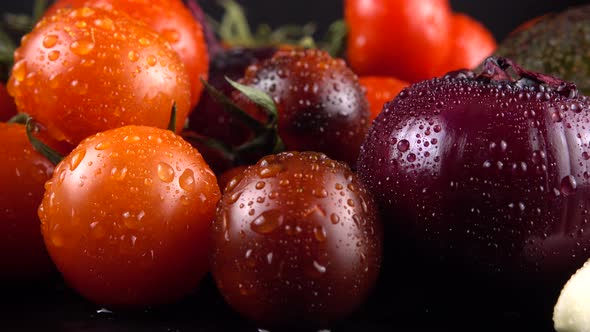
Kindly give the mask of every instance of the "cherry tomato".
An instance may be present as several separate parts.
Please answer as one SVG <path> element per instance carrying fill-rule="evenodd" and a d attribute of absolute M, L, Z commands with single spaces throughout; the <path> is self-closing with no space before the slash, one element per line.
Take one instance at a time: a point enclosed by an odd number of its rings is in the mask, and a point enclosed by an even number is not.
<path fill-rule="evenodd" d="M 227 185 L 233 179 L 243 173 L 248 166 L 243 165 L 241 166 L 234 167 L 228 170 L 223 173 L 218 177 L 218 181 L 220 188 L 221 191 L 224 192 Z"/>
<path fill-rule="evenodd" d="M 229 183 L 218 206 L 213 228 L 212 272 L 220 291 L 230 305 L 243 315 L 264 326 L 310 324 L 322 325 L 345 316 L 360 306 L 374 285 L 380 268 L 382 244 L 382 229 L 373 199 L 346 164 L 328 159 L 325 155 L 314 152 L 287 152 L 265 157 L 255 165 L 248 168 Z"/>
<path fill-rule="evenodd" d="M 193 17 L 191 13 L 181 0 L 59 0 L 51 6 L 46 15 L 51 15 L 61 8 L 91 7 L 122 11 L 134 18 L 142 21 L 161 35 L 169 42 L 185 64 L 191 83 L 191 106 L 197 106 L 203 87 L 200 81 L 200 76 L 207 80 L 209 61 L 207 46 L 201 24 Z"/>
<path fill-rule="evenodd" d="M 53 260 L 69 285 L 94 303 L 114 307 L 135 307 L 172 302 L 192 291 L 208 270 L 210 224 L 213 219 L 220 192 L 214 175 L 197 150 L 181 138 L 170 131 L 146 126 L 126 126 L 96 134 L 85 140 L 56 167 L 53 178 L 46 183 L 46 192 L 39 210 L 45 243 Z"/>
<path fill-rule="evenodd" d="M 0 84 L 0 121 L 7 121 L 17 114 L 17 111 L 14 99 L 9 95 L 4 84 Z"/>
<path fill-rule="evenodd" d="M 463 14 L 454 14 L 452 24 L 452 50 L 438 75 L 443 75 L 447 72 L 462 69 L 473 69 L 479 65 L 483 60 L 494 52 L 497 46 L 495 39 L 491 32 L 479 22 L 467 15 Z"/>
<path fill-rule="evenodd" d="M 167 128 L 173 103 L 177 105 L 176 129 L 181 130 L 190 108 L 190 83 L 185 69 L 177 54 L 171 49 L 170 44 L 144 24 L 131 18 L 124 13 L 99 9 L 80 8 L 60 10 L 56 15 L 46 17 L 39 22 L 30 34 L 25 36 L 15 54 L 15 64 L 8 83 L 8 92 L 14 96 L 19 110 L 30 115 L 46 127 L 52 136 L 75 145 L 85 138 L 98 132 L 128 124 L 139 124 Z"/>
<path fill-rule="evenodd" d="M 367 76 L 359 78 L 359 82 L 365 90 L 365 94 L 369 103 L 370 109 L 370 120 L 373 121 L 381 112 L 385 103 L 392 101 L 398 94 L 401 90 L 409 85 L 408 83 L 391 77 Z"/>
<path fill-rule="evenodd" d="M 53 265 L 46 251 L 40 229 L 40 222 L 36 212 L 44 193 L 44 184 L 52 175 L 54 167 L 52 163 L 34 150 L 27 138 L 24 125 L 0 123 L 0 140 L 5 144 L 0 144 L 0 155 L 3 159 L 0 165 L 0 178 L 2 182 L 0 193 L 0 280 L 38 279 L 55 271 Z"/>
<path fill-rule="evenodd" d="M 345 18 L 349 28 L 347 52 L 348 59 L 354 71 L 361 76 L 370 75 L 392 76 L 406 81 L 413 82 L 430 78 L 436 75 L 451 49 L 452 14 L 448 0 L 345 0 Z"/>

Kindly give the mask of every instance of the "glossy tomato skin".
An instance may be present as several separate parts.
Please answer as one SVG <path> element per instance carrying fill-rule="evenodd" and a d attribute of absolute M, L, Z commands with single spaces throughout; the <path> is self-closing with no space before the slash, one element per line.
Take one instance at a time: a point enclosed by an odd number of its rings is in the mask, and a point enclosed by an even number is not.
<path fill-rule="evenodd" d="M 450 51 L 451 23 L 452 14 L 448 0 L 345 0 L 345 19 L 349 28 L 347 54 L 348 61 L 355 72 L 361 76 L 372 75 L 392 76 L 410 82 L 414 82 L 430 78 L 439 74 L 440 67 Z"/>
<path fill-rule="evenodd" d="M 244 316 L 263 326 L 314 324 L 323 325 L 347 315 L 362 304 L 375 282 L 379 271 L 381 258 L 382 232 L 376 208 L 371 197 L 346 164 L 328 159 L 325 155 L 312 152 L 286 152 L 277 155 L 267 156 L 230 182 L 219 204 L 213 228 L 212 272 L 220 291 L 231 306 Z"/>
<path fill-rule="evenodd" d="M 191 82 L 191 106 L 195 106 L 198 102 L 203 88 L 199 78 L 207 79 L 209 60 L 207 45 L 201 24 L 195 18 L 181 0 L 59 0 L 48 9 L 45 15 L 52 15 L 62 8 L 73 8 L 86 7 L 99 8 L 124 12 L 134 18 L 144 22 L 168 41 L 179 55 L 185 66 Z"/>
<path fill-rule="evenodd" d="M 42 199 L 44 191 L 44 183 L 52 176 L 54 165 L 34 150 L 27 138 L 24 125 L 0 123 L 0 140 L 5 143 L 0 146 L 0 154 L 3 160 L 0 166 L 0 178 L 2 182 L 0 193 L 0 280 L 5 281 L 39 280 L 53 273 L 55 269 L 46 251 L 40 229 L 40 221 L 36 211 Z"/>
<path fill-rule="evenodd" d="M 394 101 L 388 104 L 374 123 L 361 150 L 358 166 L 359 176 L 374 194 L 389 225 L 395 229 L 395 234 L 423 256 L 422 265 L 443 263 L 441 272 L 455 280 L 487 280 L 496 285 L 509 285 L 526 288 L 537 287 L 538 293 L 557 292 L 570 275 L 590 257 L 590 238 L 587 225 L 590 181 L 587 130 L 590 120 L 590 104 L 586 97 L 575 97 L 576 91 L 546 84 L 526 85 L 531 81 L 507 82 L 507 76 L 470 78 L 467 71 L 416 84 L 403 91 Z"/>
<path fill-rule="evenodd" d="M 368 103 L 356 76 L 343 60 L 333 58 L 324 51 L 308 49 L 306 50 L 280 50 L 271 58 L 249 67 L 240 83 L 259 89 L 272 97 L 278 107 L 278 132 L 287 150 L 302 151 L 319 151 L 334 159 L 354 164 L 361 144 L 370 124 Z M 258 118 L 265 113 L 260 110 L 248 106 L 253 104 L 248 102 L 242 94 L 235 94 L 238 105 L 243 105 L 247 112 Z"/>
<path fill-rule="evenodd" d="M 486 27 L 476 20 L 468 15 L 458 13 L 453 15 L 452 22 L 452 37 L 451 42 L 452 48 L 450 53 L 441 70 L 442 73 L 462 69 L 474 69 L 496 50 L 497 46 L 494 36 Z"/>
<path fill-rule="evenodd" d="M 177 105 L 177 130 L 181 130 L 190 108 L 190 83 L 183 64 L 167 42 L 144 24 L 131 18 L 124 13 L 99 9 L 81 8 L 62 10 L 41 20 L 31 32 L 23 38 L 21 45 L 15 52 L 15 63 L 8 85 L 8 91 L 14 97 L 19 110 L 30 115 L 46 127 L 53 137 L 75 145 L 85 138 L 98 132 L 128 124 L 136 124 L 167 128 L 173 103 Z"/>
<path fill-rule="evenodd" d="M 4 84 L 0 84 L 0 121 L 7 121 L 17 114 L 17 110 L 16 105 L 14 100 L 8 93 Z"/>
<path fill-rule="evenodd" d="M 209 230 L 220 195 L 215 177 L 198 152 L 178 136 L 169 131 L 145 126 L 127 126 L 97 134 L 85 140 L 56 167 L 53 178 L 46 183 L 46 192 L 39 210 L 45 243 L 53 260 L 69 285 L 95 303 L 111 307 L 135 308 L 172 302 L 194 290 L 208 269 L 209 243 Z"/>
<path fill-rule="evenodd" d="M 378 76 L 365 76 L 359 78 L 359 82 L 364 89 L 370 108 L 370 121 L 373 121 L 381 112 L 385 104 L 393 100 L 398 95 L 401 90 L 409 85 L 408 83 L 392 77 Z"/>

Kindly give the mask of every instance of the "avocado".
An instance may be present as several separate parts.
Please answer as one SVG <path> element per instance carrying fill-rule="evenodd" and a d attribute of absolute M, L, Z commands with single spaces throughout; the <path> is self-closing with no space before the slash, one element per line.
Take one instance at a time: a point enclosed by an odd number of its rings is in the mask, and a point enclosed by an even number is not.
<path fill-rule="evenodd" d="M 538 20 L 531 26 L 516 31 L 507 37 L 499 46 L 495 55 L 509 58 L 529 70 L 541 72 L 575 83 L 582 94 L 590 96 L 590 4 L 577 7 L 572 7 L 560 13 L 546 15 Z"/>

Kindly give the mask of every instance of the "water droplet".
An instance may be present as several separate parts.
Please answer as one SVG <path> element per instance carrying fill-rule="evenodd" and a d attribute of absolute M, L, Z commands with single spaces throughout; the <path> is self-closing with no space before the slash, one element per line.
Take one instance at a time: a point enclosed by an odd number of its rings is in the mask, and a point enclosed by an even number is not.
<path fill-rule="evenodd" d="M 74 54 L 81 56 L 86 55 L 92 51 L 95 46 L 94 42 L 92 40 L 88 39 L 83 39 L 75 41 L 70 45 L 70 48 Z"/>
<path fill-rule="evenodd" d="M 45 36 L 42 43 L 45 48 L 51 48 L 56 45 L 58 40 L 58 36 L 54 34 L 49 34 Z"/>
<path fill-rule="evenodd" d="M 111 170 L 111 176 L 116 180 L 120 181 L 124 180 L 128 171 L 129 170 L 125 167 L 124 167 L 120 169 L 116 167 L 113 167 Z"/>
<path fill-rule="evenodd" d="M 195 184 L 194 172 L 190 169 L 186 169 L 181 175 L 179 178 L 179 184 L 182 189 L 188 192 L 190 192 L 194 190 Z"/>
<path fill-rule="evenodd" d="M 135 61 L 139 60 L 139 54 L 136 52 L 132 50 L 128 52 L 128 59 L 132 62 L 137 62 Z"/>
<path fill-rule="evenodd" d="M 147 64 L 150 66 L 155 66 L 157 63 L 157 58 L 153 55 L 148 55 L 146 59 Z"/>
<path fill-rule="evenodd" d="M 416 155 L 414 153 L 410 153 L 409 155 L 408 153 L 407 160 L 409 162 L 415 162 L 416 160 Z"/>
<path fill-rule="evenodd" d="M 173 182 L 175 173 L 173 169 L 169 164 L 162 162 L 160 162 L 157 166 L 157 174 L 160 180 L 166 183 L 168 183 Z"/>
<path fill-rule="evenodd" d="M 140 37 L 138 41 L 141 46 L 145 47 L 150 45 L 150 40 L 144 37 Z"/>
<path fill-rule="evenodd" d="M 577 186 L 576 180 L 575 179 L 572 175 L 568 175 L 562 179 L 560 187 L 560 190 L 563 195 L 568 196 L 574 194 L 576 190 Z"/>
<path fill-rule="evenodd" d="M 95 150 L 99 150 L 99 151 L 108 149 L 109 147 L 110 149 L 111 143 L 109 142 L 100 142 L 95 146 Z"/>
<path fill-rule="evenodd" d="M 277 210 L 269 210 L 271 211 L 266 211 L 261 214 L 251 222 L 250 227 L 253 231 L 257 233 L 262 235 L 271 233 L 281 226 L 283 222 L 283 217 L 281 211 Z"/>
<path fill-rule="evenodd" d="M 440 125 L 436 125 L 433 127 L 433 131 L 437 133 L 439 133 L 442 129 Z"/>
<path fill-rule="evenodd" d="M 14 65 L 12 69 L 12 75 L 17 81 L 22 82 L 25 78 L 27 73 L 26 62 L 25 60 L 21 60 L 14 64 Z"/>
<path fill-rule="evenodd" d="M 60 51 L 56 50 L 53 50 L 48 53 L 48 59 L 51 61 L 55 61 L 59 58 L 60 54 Z"/>
<path fill-rule="evenodd" d="M 398 142 L 397 147 L 400 152 L 405 152 L 409 149 L 410 145 L 409 141 L 404 139 Z"/>
<path fill-rule="evenodd" d="M 325 242 L 327 238 L 327 234 L 325 228 L 321 226 L 317 226 L 319 227 L 315 227 L 314 230 L 313 229 L 315 239 L 319 242 Z"/>
<path fill-rule="evenodd" d="M 337 214 L 333 213 L 330 215 L 330 219 L 333 225 L 334 224 L 338 224 L 340 220 L 340 218 Z"/>
<path fill-rule="evenodd" d="M 265 183 L 264 181 L 260 181 L 256 183 L 255 188 L 259 190 L 263 189 L 265 187 Z"/>
<path fill-rule="evenodd" d="M 322 274 L 326 272 L 327 268 L 316 261 L 314 259 L 313 264 L 313 266 L 317 271 L 318 272 Z"/>
<path fill-rule="evenodd" d="M 318 198 L 324 198 L 328 196 L 328 193 L 326 189 L 324 188 L 320 188 L 322 189 L 313 189 L 312 191 L 312 195 Z"/>
<path fill-rule="evenodd" d="M 70 170 L 73 171 L 77 168 L 84 158 L 86 153 L 86 149 L 80 149 L 74 152 L 73 152 L 69 160 Z"/>
<path fill-rule="evenodd" d="M 173 44 L 179 41 L 180 37 L 180 35 L 177 30 L 171 29 L 163 29 L 165 30 L 161 31 L 161 34 L 166 40 L 172 44 Z"/>
<path fill-rule="evenodd" d="M 583 151 L 582 156 L 584 160 L 589 160 L 590 158 L 590 154 L 588 152 L 584 152 Z"/>
<path fill-rule="evenodd" d="M 102 19 L 97 19 L 93 22 L 96 27 L 107 30 L 114 30 L 114 21 L 109 18 L 106 18 Z"/>
<path fill-rule="evenodd" d="M 259 172 L 260 177 L 263 178 L 268 178 L 276 176 L 276 175 L 282 171 L 282 166 L 280 165 L 271 165 L 261 169 Z"/>

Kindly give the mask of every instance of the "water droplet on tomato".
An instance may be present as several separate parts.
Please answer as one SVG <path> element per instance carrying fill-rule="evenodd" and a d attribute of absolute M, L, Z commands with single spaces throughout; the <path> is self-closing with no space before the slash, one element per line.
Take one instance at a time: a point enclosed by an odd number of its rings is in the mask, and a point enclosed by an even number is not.
<path fill-rule="evenodd" d="M 14 65 L 12 69 L 12 75 L 17 81 L 22 82 L 25 78 L 27 73 L 26 62 L 25 60 L 21 60 L 14 64 Z"/>
<path fill-rule="evenodd" d="M 57 44 L 58 40 L 58 36 L 54 34 L 49 34 L 45 36 L 42 43 L 45 48 L 51 48 Z"/>
<path fill-rule="evenodd" d="M 171 183 L 174 179 L 175 173 L 173 169 L 169 164 L 163 162 L 159 162 L 157 166 L 157 174 L 160 180 L 166 183 Z"/>
<path fill-rule="evenodd" d="M 121 168 L 113 167 L 111 170 L 111 177 L 116 180 L 119 181 L 120 181 L 124 180 L 127 174 L 128 170 L 126 167 Z"/>
<path fill-rule="evenodd" d="M 78 40 L 71 43 L 70 48 L 74 54 L 81 56 L 89 54 L 94 48 L 95 47 L 95 43 L 90 39 L 80 39 L 82 40 Z"/>
<path fill-rule="evenodd" d="M 325 242 L 327 238 L 327 233 L 324 227 L 322 226 L 317 226 L 319 227 L 315 227 L 313 231 L 315 239 L 319 242 Z"/>
<path fill-rule="evenodd" d="M 157 63 L 157 59 L 156 57 L 152 55 L 148 55 L 146 59 L 147 64 L 150 66 L 155 66 Z"/>
<path fill-rule="evenodd" d="M 264 181 L 260 181 L 256 183 L 255 188 L 259 190 L 263 189 L 265 187 L 265 183 Z"/>
<path fill-rule="evenodd" d="M 313 262 L 313 266 L 316 270 L 318 272 L 321 274 L 325 273 L 327 269 L 326 268 L 326 267 L 322 265 L 315 260 Z"/>
<path fill-rule="evenodd" d="M 109 148 L 110 148 L 111 144 L 110 142 L 100 142 L 95 146 L 95 150 L 99 150 L 100 151 L 105 150 Z"/>
<path fill-rule="evenodd" d="M 333 213 L 330 215 L 330 219 L 333 225 L 334 224 L 338 224 L 340 220 L 340 218 L 337 214 Z"/>
<path fill-rule="evenodd" d="M 283 218 L 282 214 L 280 210 L 269 210 L 271 211 L 266 211 L 261 214 L 251 222 L 250 227 L 253 231 L 259 234 L 265 235 L 274 232 L 277 228 L 281 226 L 283 222 Z"/>
<path fill-rule="evenodd" d="M 128 52 L 128 58 L 131 62 L 135 62 L 139 60 L 139 56 L 140 57 L 138 53 L 132 50 Z"/>
<path fill-rule="evenodd" d="M 86 153 L 86 149 L 80 149 L 74 152 L 73 152 L 70 158 L 69 162 L 70 170 L 73 171 L 77 168 L 84 158 Z"/>
<path fill-rule="evenodd" d="M 54 61 L 58 60 L 58 59 L 60 55 L 60 51 L 56 50 L 53 50 L 48 53 L 48 58 L 50 61 Z"/>
<path fill-rule="evenodd" d="M 188 192 L 190 192 L 194 190 L 195 184 L 194 172 L 190 169 L 186 169 L 181 175 L 179 178 L 179 184 L 182 189 Z"/>
<path fill-rule="evenodd" d="M 169 42 L 172 44 L 173 44 L 179 41 L 180 39 L 180 35 L 177 30 L 171 29 L 163 29 L 165 30 L 161 31 L 161 35 Z"/>

